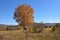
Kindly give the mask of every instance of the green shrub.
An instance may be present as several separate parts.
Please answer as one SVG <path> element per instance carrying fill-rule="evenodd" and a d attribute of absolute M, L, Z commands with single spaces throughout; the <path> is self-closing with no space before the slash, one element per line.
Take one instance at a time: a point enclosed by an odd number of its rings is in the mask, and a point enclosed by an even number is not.
<path fill-rule="evenodd" d="M 36 32 L 37 31 L 37 27 L 33 27 L 33 31 Z"/>

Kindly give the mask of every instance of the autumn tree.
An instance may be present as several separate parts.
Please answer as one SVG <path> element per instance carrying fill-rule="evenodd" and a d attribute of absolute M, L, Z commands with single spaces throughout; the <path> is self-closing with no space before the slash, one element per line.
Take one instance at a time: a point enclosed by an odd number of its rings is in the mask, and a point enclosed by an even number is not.
<path fill-rule="evenodd" d="M 18 6 L 15 11 L 14 14 L 14 18 L 19 25 L 20 25 L 25 29 L 26 26 L 32 25 L 34 20 L 33 16 L 34 10 L 33 9 L 30 5 L 26 5 L 25 4 Z"/>

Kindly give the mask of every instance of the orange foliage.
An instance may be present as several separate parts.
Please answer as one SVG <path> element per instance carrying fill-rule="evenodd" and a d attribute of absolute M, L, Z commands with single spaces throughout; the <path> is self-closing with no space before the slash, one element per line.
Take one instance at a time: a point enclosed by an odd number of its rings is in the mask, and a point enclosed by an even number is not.
<path fill-rule="evenodd" d="M 29 5 L 23 5 L 25 4 L 18 6 L 15 11 L 14 16 L 14 17 L 18 23 L 22 25 L 23 26 L 32 25 L 34 20 L 33 17 L 33 12 L 34 12 L 33 8 Z"/>

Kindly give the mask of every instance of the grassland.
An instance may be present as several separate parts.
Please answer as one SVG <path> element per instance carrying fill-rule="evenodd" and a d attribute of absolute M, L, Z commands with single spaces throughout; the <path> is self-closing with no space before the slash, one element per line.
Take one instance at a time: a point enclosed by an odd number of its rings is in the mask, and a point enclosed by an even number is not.
<path fill-rule="evenodd" d="M 55 32 L 53 33 L 47 32 L 35 33 L 23 32 L 19 30 L 15 30 L 13 31 L 0 31 L 0 40 L 60 40 L 60 33 Z"/>

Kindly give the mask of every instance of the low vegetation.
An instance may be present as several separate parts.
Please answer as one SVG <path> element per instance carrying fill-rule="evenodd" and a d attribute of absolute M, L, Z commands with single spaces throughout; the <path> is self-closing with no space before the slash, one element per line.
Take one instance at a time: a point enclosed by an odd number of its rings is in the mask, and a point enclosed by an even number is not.
<path fill-rule="evenodd" d="M 17 28 L 16 27 L 11 27 L 11 28 L 10 27 L 6 27 L 6 30 L 4 30 L 2 27 L 3 30 L 0 31 L 0 40 L 60 40 L 60 32 L 58 31 L 59 27 L 53 26 L 52 27 L 41 28 L 42 27 L 34 26 L 34 27 L 32 27 L 31 28 L 29 27 L 29 28 L 27 28 L 27 30 L 25 30 L 23 28 L 19 26 L 19 27 L 17 27 Z M 5 28 L 5 27 L 4 27 Z M 0 28 L 1 29 L 1 28 Z M 16 29 L 15 28 L 16 28 Z"/>
<path fill-rule="evenodd" d="M 48 33 L 50 32 L 46 33 L 48 32 L 35 33 L 31 33 L 24 31 L 24 32 L 19 30 L 16 30 L 12 31 L 0 31 L 0 40 L 60 40 L 60 33 L 54 32 L 56 33 Z"/>

